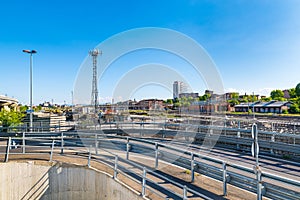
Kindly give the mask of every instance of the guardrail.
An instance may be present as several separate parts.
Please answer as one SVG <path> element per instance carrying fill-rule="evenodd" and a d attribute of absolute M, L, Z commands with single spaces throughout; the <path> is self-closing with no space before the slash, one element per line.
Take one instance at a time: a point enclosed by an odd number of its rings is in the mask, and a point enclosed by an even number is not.
<path fill-rule="evenodd" d="M 213 140 L 219 135 L 217 142 L 217 145 L 237 150 L 250 152 L 253 140 L 252 138 L 250 129 L 234 128 L 219 126 L 184 124 L 162 123 L 146 123 L 136 122 L 134 123 L 111 123 L 101 127 L 103 131 L 108 132 L 111 130 L 116 131 L 117 128 L 119 134 L 125 134 L 130 133 L 130 135 L 143 136 L 156 136 L 164 138 L 167 137 L 174 137 L 180 135 L 188 139 L 192 139 L 201 144 L 204 139 L 209 140 Z M 268 155 L 275 155 L 284 156 L 288 158 L 300 159 L 300 134 L 296 134 L 273 132 L 258 130 L 258 141 L 260 148 L 260 153 Z"/>
<path fill-rule="evenodd" d="M 237 150 L 250 152 L 252 143 L 251 130 L 238 127 L 234 128 L 222 126 L 186 124 L 176 123 L 144 122 L 119 122 L 115 123 L 98 124 L 90 128 L 94 128 L 93 132 L 99 132 L 103 131 L 109 133 L 110 131 L 115 132 L 117 128 L 119 134 L 125 134 L 130 133 L 130 135 L 148 136 L 169 137 L 174 137 L 179 134 L 188 139 L 192 139 L 201 144 L 204 139 L 209 140 L 213 140 L 218 134 L 219 136 L 216 146 L 217 145 Z M 260 153 L 268 155 L 278 155 L 293 159 L 300 159 L 300 134 L 296 134 L 273 132 L 258 130 L 258 143 L 260 147 Z M 10 127 L 15 132 L 7 133 L 0 133 L 0 136 L 6 136 L 8 135 L 13 136 L 22 134 L 22 132 L 28 132 L 28 130 L 21 127 Z M 58 135 L 64 129 L 69 129 L 74 130 L 76 126 L 67 126 L 61 127 L 55 126 L 53 127 L 44 127 L 44 129 L 54 129 Z M 43 130 L 43 127 L 36 127 L 36 129 Z"/>
<path fill-rule="evenodd" d="M 63 133 L 62 131 L 61 135 L 50 133 L 46 134 L 45 137 L 26 137 L 26 133 L 21 137 L 16 137 L 0 138 L 7 140 L 7 144 L 0 146 L 0 149 L 7 149 L 0 154 L 5 154 L 5 161 L 8 161 L 10 154 L 20 154 L 41 153 L 50 155 L 49 160 L 52 161 L 54 151 L 59 149 L 61 154 L 64 154 L 66 150 L 75 150 L 76 152 L 85 154 L 88 160 L 88 166 L 91 166 L 91 159 L 100 162 L 104 162 L 96 156 L 102 155 L 98 151 L 116 150 L 124 152 L 126 157 L 122 158 L 110 152 L 114 159 L 109 166 L 114 169 L 114 177 L 117 178 L 117 174 L 121 173 L 132 178 L 137 180 L 142 186 L 142 195 L 145 195 L 145 189 L 156 191 L 155 187 L 163 190 L 165 195 L 173 195 L 177 198 L 187 199 L 187 192 L 195 194 L 205 199 L 211 199 L 183 185 L 177 183 L 162 176 L 149 168 L 143 168 L 146 166 L 141 166 L 130 160 L 130 154 L 135 153 L 154 158 L 154 168 L 158 168 L 159 162 L 163 161 L 190 170 L 191 174 L 191 181 L 195 181 L 195 173 L 199 173 L 220 181 L 223 183 L 223 195 L 227 195 L 227 185 L 229 184 L 237 187 L 257 194 L 258 199 L 262 199 L 263 196 L 274 199 L 299 199 L 300 195 L 299 191 L 300 187 L 300 182 L 273 174 L 262 172 L 258 165 L 253 169 L 231 163 L 224 162 L 223 160 L 212 158 L 208 156 L 181 149 L 177 147 L 145 139 L 112 135 L 92 133 Z M 179 194 L 167 188 L 161 188 L 163 187 L 147 177 L 147 173 L 162 179 L 167 180 L 178 187 L 182 188 L 182 194 Z M 142 175 L 131 171 L 119 162 L 133 166 L 143 171 Z M 82 151 L 82 147 L 88 147 L 86 151 Z M 19 146 L 18 150 L 12 150 L 12 148 Z M 94 148 L 94 153 L 91 152 Z"/>

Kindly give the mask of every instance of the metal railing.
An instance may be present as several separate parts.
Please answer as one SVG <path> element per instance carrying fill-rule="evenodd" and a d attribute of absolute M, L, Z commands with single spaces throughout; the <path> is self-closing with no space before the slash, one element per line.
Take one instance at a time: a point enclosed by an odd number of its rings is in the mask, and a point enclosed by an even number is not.
<path fill-rule="evenodd" d="M 150 137 L 152 136 L 165 138 L 168 137 L 174 137 L 179 134 L 187 139 L 191 138 L 200 144 L 205 140 L 213 140 L 217 135 L 218 139 L 216 145 L 219 146 L 242 151 L 250 152 L 252 143 L 251 130 L 249 129 L 241 128 L 240 124 L 236 128 L 212 125 L 201 125 L 178 123 L 143 122 L 115 122 L 113 123 L 108 123 L 94 126 L 94 130 L 86 130 L 89 132 L 117 133 L 121 135 L 126 135 L 128 132 L 131 135 L 142 137 Z M 283 133 L 258 130 L 258 141 L 260 148 L 260 153 L 265 155 L 280 156 L 290 159 L 300 160 L 300 134 Z M 9 127 L 11 132 L 2 133 L 0 127 L 0 136 L 21 136 L 23 132 L 28 132 L 27 128 L 21 127 Z M 74 130 L 76 126 L 57 126 L 51 127 L 35 127 L 34 130 L 45 130 L 50 129 L 55 130 L 55 133 L 59 135 L 62 130 Z M 37 133 L 32 133 L 32 136 L 36 136 Z"/>
<path fill-rule="evenodd" d="M 244 129 L 239 127 L 235 128 L 220 126 L 204 125 L 184 124 L 162 123 L 135 122 L 133 123 L 110 123 L 102 126 L 100 129 L 106 133 L 116 133 L 116 128 L 118 134 L 123 135 L 129 134 L 139 137 L 148 137 L 153 136 L 165 138 L 168 137 L 173 137 L 179 134 L 187 138 L 192 137 L 197 142 L 201 143 L 204 139 L 208 140 L 212 140 L 218 136 L 217 145 L 232 149 L 251 152 L 251 147 L 253 140 L 251 136 L 251 129 Z M 300 159 L 300 134 L 296 134 L 273 132 L 258 130 L 258 137 L 261 154 L 283 156 L 290 158 Z"/>
<path fill-rule="evenodd" d="M 88 160 L 87 165 L 91 167 L 91 160 L 99 162 L 104 162 L 99 156 L 99 151 L 105 151 L 113 155 L 113 161 L 108 164 L 114 171 L 114 176 L 116 179 L 119 173 L 134 179 L 138 180 L 142 187 L 141 193 L 144 197 L 146 189 L 155 192 L 159 188 L 169 195 L 173 195 L 178 198 L 187 199 L 187 191 L 205 199 L 211 199 L 186 186 L 175 182 L 157 173 L 153 170 L 144 166 L 138 164 L 130 160 L 130 154 L 138 154 L 153 158 L 154 162 L 153 168 L 157 169 L 160 162 L 172 163 L 174 165 L 190 170 L 191 178 L 191 182 L 195 181 L 195 173 L 199 173 L 220 181 L 223 183 L 223 195 L 227 195 L 227 188 L 229 184 L 237 187 L 257 194 L 257 199 L 261 199 L 263 196 L 274 199 L 300 199 L 300 182 L 273 174 L 262 172 L 260 168 L 256 168 L 252 169 L 232 163 L 230 163 L 204 155 L 186 150 L 167 144 L 145 139 L 112 135 L 93 133 L 84 133 L 80 134 L 77 132 L 72 133 L 62 132 L 60 134 L 54 133 L 41 134 L 36 137 L 28 137 L 25 133 L 20 137 L 1 137 L 1 141 L 7 141 L 6 145 L 0 145 L 0 154 L 5 154 L 4 162 L 9 160 L 9 155 L 16 154 L 50 154 L 49 161 L 53 161 L 53 155 L 58 149 L 60 154 L 66 154 L 71 150 L 86 156 Z M 147 174 L 163 179 L 182 189 L 182 195 L 160 185 L 148 177 Z M 142 171 L 142 175 L 133 171 L 129 171 L 123 164 L 133 166 Z M 122 158 L 110 151 L 116 151 L 124 152 L 126 158 Z"/>
<path fill-rule="evenodd" d="M 178 183 L 164 176 L 157 173 L 150 168 L 138 164 L 126 158 L 125 159 L 112 152 L 100 147 L 90 145 L 90 148 L 82 148 L 85 146 L 78 144 L 78 139 L 67 139 L 68 136 L 63 134 L 57 138 L 57 134 L 51 137 L 21 137 L 23 138 L 16 137 L 0 138 L 2 140 L 7 139 L 7 145 L 0 145 L 0 148 L 5 147 L 5 152 L 0 152 L 0 154 L 5 154 L 4 162 L 8 162 L 10 155 L 24 155 L 28 154 L 49 155 L 49 161 L 52 163 L 55 152 L 64 155 L 68 155 L 69 152 L 76 153 L 76 156 L 87 157 L 87 166 L 92 167 L 91 161 L 99 162 L 113 169 L 113 178 L 117 179 L 119 173 L 141 185 L 141 194 L 144 198 L 146 195 L 146 190 L 149 190 L 150 192 L 163 199 L 187 199 L 187 191 L 204 199 L 211 200 L 213 199 L 200 193 L 184 185 Z M 176 186 L 182 190 L 182 193 L 175 192 L 167 187 L 165 187 L 148 177 L 147 174 L 153 176 Z M 105 162 L 96 151 L 101 151 L 113 156 L 112 157 L 111 162 Z M 128 168 L 128 165 L 132 166 L 139 170 L 139 171 L 135 171 Z M 92 153 L 92 148 L 96 148 L 95 153 Z M 13 140 L 17 142 L 17 144 L 13 144 Z M 87 140 L 88 143 L 93 140 Z M 40 142 L 40 145 L 39 145 L 35 142 Z M 22 144 L 18 143 L 22 140 Z M 138 172 L 142 171 L 142 173 Z"/>

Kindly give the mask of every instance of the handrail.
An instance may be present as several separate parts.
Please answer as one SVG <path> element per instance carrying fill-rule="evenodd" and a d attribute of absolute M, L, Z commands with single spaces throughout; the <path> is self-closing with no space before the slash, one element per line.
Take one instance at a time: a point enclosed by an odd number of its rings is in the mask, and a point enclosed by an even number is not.
<path fill-rule="evenodd" d="M 297 199 L 300 195 L 298 190 L 294 191 L 282 186 L 277 186 L 269 182 L 264 183 L 260 181 L 258 183 L 255 178 L 246 176 L 245 172 L 253 174 L 256 173 L 253 169 L 232 163 L 227 163 L 219 159 L 211 158 L 208 156 L 185 150 L 178 149 L 178 148 L 168 144 L 160 143 L 145 139 L 120 136 L 114 136 L 110 135 L 109 138 L 113 138 L 121 141 L 115 144 L 125 147 L 128 143 L 132 147 L 139 145 L 145 150 L 149 150 L 153 151 L 153 154 L 146 154 L 149 156 L 155 156 L 154 159 L 168 162 L 168 157 L 172 158 L 172 157 L 180 155 L 180 158 L 172 164 L 189 169 L 194 176 L 194 173 L 201 173 L 223 181 L 224 196 L 227 191 L 227 183 L 251 191 L 251 192 L 256 191 L 256 188 L 260 188 L 260 192 L 256 192 L 267 197 L 279 196 L 285 199 Z M 94 133 L 89 135 L 85 138 L 73 138 L 74 134 L 62 134 L 54 138 L 47 135 L 44 137 L 26 137 L 25 133 L 22 137 L 9 137 L 9 141 L 7 145 L 1 145 L 3 146 L 7 146 L 7 152 L 0 152 L 0 154 L 4 154 L 7 156 L 5 160 L 7 161 L 9 154 L 17 154 L 19 152 L 11 152 L 8 150 L 12 147 L 11 143 L 15 140 L 24 141 L 26 142 L 19 147 L 24 147 L 24 151 L 20 154 L 29 152 L 25 152 L 25 148 L 44 147 L 45 151 L 41 152 L 30 152 L 31 153 L 50 153 L 45 150 L 50 149 L 50 144 L 54 144 L 55 139 L 55 147 L 61 149 L 71 149 L 78 152 L 89 154 L 88 158 L 90 161 L 92 155 L 99 155 L 97 154 L 91 154 L 90 148 L 87 150 L 82 150 L 82 146 L 75 142 L 78 141 L 85 142 L 91 147 L 105 151 L 116 157 L 118 155 L 105 148 L 99 148 L 96 144 L 107 141 L 105 138 L 100 138 L 101 134 L 96 134 Z M 269 179 L 300 188 L 300 181 L 294 180 L 273 174 L 264 172 L 260 172 L 263 178 Z M 193 160 L 196 158 L 200 158 L 203 160 L 207 160 L 216 164 L 221 164 L 221 167 L 216 166 L 205 163 L 203 161 Z M 136 163 L 119 157 L 119 160 L 138 166 Z M 177 183 L 171 183 L 183 188 L 186 191 L 190 191 L 189 188 Z M 145 170 L 158 177 L 162 175 L 160 175 L 150 170 Z M 131 148 L 123 148 L 123 151 L 129 154 Z M 231 171 L 225 167 L 229 166 L 239 171 Z M 156 151 L 164 154 L 164 158 L 157 155 Z M 7 139 L 7 137 L 0 137 L 0 139 Z M 260 187 L 256 186 L 255 182 L 260 185 Z M 41 146 L 41 144 L 45 144 L 48 146 Z M 51 153 L 52 155 L 53 148 L 52 147 Z M 168 151 L 162 150 L 167 149 Z"/>

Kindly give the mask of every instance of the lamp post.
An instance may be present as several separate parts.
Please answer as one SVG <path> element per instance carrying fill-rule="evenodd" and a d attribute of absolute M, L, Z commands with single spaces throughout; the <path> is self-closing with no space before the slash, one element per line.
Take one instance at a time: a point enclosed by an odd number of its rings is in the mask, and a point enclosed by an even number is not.
<path fill-rule="evenodd" d="M 29 112 L 30 116 L 30 132 L 32 132 L 33 124 L 33 116 L 32 101 L 32 84 L 33 86 L 32 81 L 32 70 L 33 72 L 32 67 L 32 54 L 34 54 L 38 52 L 35 50 L 23 50 L 24 53 L 26 53 L 30 54 L 30 108 Z"/>

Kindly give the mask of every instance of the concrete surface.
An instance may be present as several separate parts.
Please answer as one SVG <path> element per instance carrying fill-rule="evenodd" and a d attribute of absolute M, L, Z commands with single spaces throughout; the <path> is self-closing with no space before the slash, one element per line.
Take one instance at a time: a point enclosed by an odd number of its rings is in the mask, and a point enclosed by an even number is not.
<path fill-rule="evenodd" d="M 24 162 L 18 162 L 0 163 L 0 200 L 31 199 L 46 199 L 44 200 L 53 199 L 95 199 L 138 200 L 143 198 L 141 196 L 120 183 L 121 182 L 116 181 L 109 175 L 96 170 L 74 165 L 58 163 L 51 164 L 46 162 L 39 162 L 28 161 Z"/>

